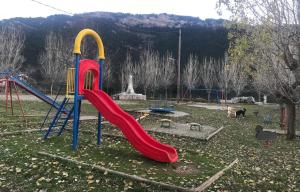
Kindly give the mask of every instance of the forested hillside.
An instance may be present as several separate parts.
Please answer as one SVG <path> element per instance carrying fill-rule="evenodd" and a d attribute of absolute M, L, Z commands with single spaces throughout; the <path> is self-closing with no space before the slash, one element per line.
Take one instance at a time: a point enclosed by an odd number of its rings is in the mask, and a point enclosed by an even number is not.
<path fill-rule="evenodd" d="M 163 14 L 137 15 L 118 13 L 112 13 L 97 12 L 93 13 L 88 13 L 71 16 L 61 15 L 50 16 L 46 18 L 16 18 L 0 21 L 0 25 L 6 25 L 11 23 L 20 25 L 26 37 L 24 53 L 25 61 L 22 66 L 22 70 L 26 72 L 36 79 L 43 80 L 40 71 L 41 66 L 38 60 L 40 54 L 44 48 L 44 41 L 47 34 L 51 31 L 55 33 L 59 33 L 68 41 L 73 42 L 76 35 L 82 28 L 91 28 L 98 32 L 102 38 L 107 53 L 112 64 L 112 71 L 115 79 L 119 73 L 120 67 L 124 62 L 127 52 L 130 52 L 134 60 L 138 58 L 143 49 L 149 46 L 153 49 L 159 51 L 160 54 L 170 51 L 175 59 L 177 59 L 178 37 L 178 29 L 182 28 L 182 53 L 181 62 L 183 67 L 187 61 L 188 55 L 192 53 L 199 56 L 199 58 L 210 57 L 218 58 L 223 57 L 224 53 L 228 46 L 226 29 L 223 26 L 223 20 L 216 20 L 212 19 L 202 20 L 198 18 L 192 17 Z"/>

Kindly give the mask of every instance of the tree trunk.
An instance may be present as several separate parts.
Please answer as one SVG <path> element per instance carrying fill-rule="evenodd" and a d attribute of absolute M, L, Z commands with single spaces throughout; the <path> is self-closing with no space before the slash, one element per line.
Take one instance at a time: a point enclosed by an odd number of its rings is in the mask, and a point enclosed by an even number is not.
<path fill-rule="evenodd" d="M 155 89 L 153 89 L 153 93 L 152 96 L 154 100 L 155 98 Z"/>
<path fill-rule="evenodd" d="M 108 95 L 109 89 L 109 80 L 107 80 L 106 87 L 106 92 Z"/>
<path fill-rule="evenodd" d="M 208 102 L 210 102 L 211 96 L 211 91 L 206 92 L 208 93 Z"/>
<path fill-rule="evenodd" d="M 190 97 L 189 99 L 191 102 L 192 98 L 192 92 L 190 88 L 189 90 L 189 97 Z"/>
<path fill-rule="evenodd" d="M 296 60 L 297 60 L 297 68 L 294 74 L 295 74 L 296 86 L 296 94 L 299 99 L 300 97 L 300 39 L 298 38 L 299 39 L 298 43 L 297 52 L 298 56 Z M 298 0 L 298 20 L 300 23 L 300 0 Z M 298 33 L 300 33 L 300 24 L 298 24 Z"/>
<path fill-rule="evenodd" d="M 167 101 L 168 96 L 167 87 L 165 87 L 165 97 Z"/>
<path fill-rule="evenodd" d="M 53 96 L 53 86 L 54 82 L 51 82 L 50 91 L 51 96 Z"/>
<path fill-rule="evenodd" d="M 295 134 L 295 121 L 296 111 L 296 107 L 294 103 L 290 103 L 290 102 L 286 105 L 287 107 L 287 123 L 288 127 L 287 134 L 287 139 L 294 139 L 296 135 Z"/>
<path fill-rule="evenodd" d="M 225 86 L 224 95 L 225 99 L 224 97 L 225 101 L 225 105 L 227 105 L 227 86 Z"/>

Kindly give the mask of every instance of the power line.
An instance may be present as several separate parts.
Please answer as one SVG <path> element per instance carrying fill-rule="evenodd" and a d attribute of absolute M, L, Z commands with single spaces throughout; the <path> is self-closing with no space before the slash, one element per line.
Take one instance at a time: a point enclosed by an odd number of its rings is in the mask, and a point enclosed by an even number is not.
<path fill-rule="evenodd" d="M 62 9 L 57 8 L 47 4 L 41 2 L 36 0 L 31 0 L 31 1 L 44 6 L 58 11 L 65 13 L 72 16 L 73 14 L 73 13 L 66 11 Z"/>

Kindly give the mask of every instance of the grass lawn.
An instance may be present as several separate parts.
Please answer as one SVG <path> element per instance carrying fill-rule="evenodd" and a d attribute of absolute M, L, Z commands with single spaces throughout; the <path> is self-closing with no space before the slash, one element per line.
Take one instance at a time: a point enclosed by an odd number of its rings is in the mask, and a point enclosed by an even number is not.
<path fill-rule="evenodd" d="M 42 132 L 36 132 L 19 135 L 0 136 L 0 191 L 112 191 L 169 191 L 158 186 L 141 183 L 132 180 L 101 172 L 95 169 L 64 162 L 37 154 L 41 151 L 87 163 L 100 166 L 157 181 L 168 183 L 187 188 L 196 187 L 237 158 L 239 158 L 239 162 L 208 189 L 210 191 L 300 191 L 300 138 L 290 141 L 286 140 L 284 136 L 278 136 L 270 148 L 263 148 L 261 142 L 255 139 L 254 126 L 262 123 L 262 117 L 258 118 L 252 113 L 257 110 L 261 116 L 265 114 L 277 114 L 278 110 L 273 107 L 265 106 L 243 105 L 247 110 L 246 117 L 238 120 L 226 118 L 226 112 L 194 107 L 190 107 L 186 104 L 175 105 L 176 109 L 190 114 L 189 116 L 172 118 L 173 121 L 181 123 L 195 122 L 216 127 L 226 127 L 221 132 L 209 141 L 205 142 L 195 139 L 159 133 L 151 133 L 151 135 L 163 143 L 167 143 L 176 147 L 179 155 L 179 161 L 173 164 L 159 163 L 143 157 L 131 147 L 127 140 L 121 137 L 104 136 L 102 145 L 96 146 L 96 134 L 81 131 L 79 137 L 79 149 L 74 152 L 71 148 L 71 134 L 68 130 L 60 137 L 54 136 L 47 140 L 42 140 Z M 0 109 L 0 132 L 16 131 L 39 128 L 41 122 L 49 107 L 42 102 L 24 102 L 25 110 L 28 115 L 37 115 L 36 117 L 28 116 L 25 121 L 20 117 L 6 115 L 3 108 Z M 147 107 L 152 103 L 148 102 L 122 103 L 122 107 L 127 110 L 139 109 Z M 96 121 L 92 120 L 81 122 L 80 130 L 96 131 Z M 143 126 L 151 125 L 162 116 L 151 115 L 140 122 Z M 96 115 L 96 111 L 88 104 L 83 104 L 82 115 Z M 103 132 L 121 135 L 118 129 L 110 125 L 104 125 Z M 274 120 L 272 124 L 267 125 L 271 128 L 277 128 L 279 123 Z M 135 117 L 140 114 L 131 112 Z M 15 114 L 19 113 L 16 108 Z"/>

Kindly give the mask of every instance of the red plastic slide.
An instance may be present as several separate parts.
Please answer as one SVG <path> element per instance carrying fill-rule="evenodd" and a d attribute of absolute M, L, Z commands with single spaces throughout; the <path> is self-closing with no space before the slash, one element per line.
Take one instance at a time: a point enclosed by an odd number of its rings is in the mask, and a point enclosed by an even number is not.
<path fill-rule="evenodd" d="M 84 90 L 85 99 L 89 100 L 104 117 L 107 120 L 121 129 L 121 130 L 130 143 L 132 144 L 134 148 L 140 152 L 145 156 L 151 159 L 162 162 L 176 162 L 178 158 L 177 154 L 176 149 L 169 145 L 163 144 L 152 138 L 132 116 L 125 112 L 104 92 L 100 90 Z"/>

